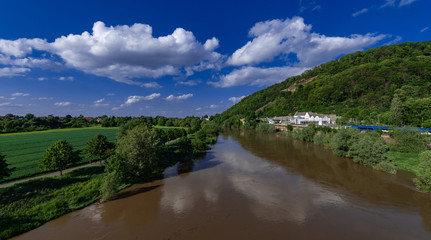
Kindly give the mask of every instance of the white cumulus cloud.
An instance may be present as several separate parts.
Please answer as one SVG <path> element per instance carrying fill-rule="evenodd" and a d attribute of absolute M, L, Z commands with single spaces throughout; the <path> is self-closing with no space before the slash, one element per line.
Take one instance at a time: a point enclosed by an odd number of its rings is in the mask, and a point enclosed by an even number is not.
<path fill-rule="evenodd" d="M 218 47 L 218 40 L 215 38 L 209 39 L 203 44 L 197 41 L 193 33 L 182 28 L 178 28 L 170 35 L 157 37 L 153 37 L 152 32 L 152 26 L 145 24 L 135 24 L 131 26 L 124 25 L 107 27 L 104 23 L 99 21 L 94 24 L 92 33 L 86 32 L 79 35 L 72 34 L 58 38 L 52 44 L 53 51 L 63 59 L 67 65 L 76 69 L 89 73 L 110 78 L 120 82 L 133 83 L 131 79 L 147 77 L 156 78 L 162 76 L 180 74 L 180 67 L 192 66 L 213 58 L 214 49 Z"/>
<path fill-rule="evenodd" d="M 228 99 L 230 101 L 235 104 L 242 100 L 244 97 L 246 97 L 246 96 L 242 96 L 240 97 L 232 97 Z"/>
<path fill-rule="evenodd" d="M 193 94 L 189 93 L 190 94 L 185 94 L 177 96 L 171 95 L 170 94 L 167 98 L 166 96 L 166 100 L 171 101 L 179 100 L 183 100 L 193 97 Z"/>
<path fill-rule="evenodd" d="M 348 37 L 330 37 L 320 34 L 311 32 L 311 25 L 304 24 L 304 19 L 300 17 L 293 17 L 295 18 L 283 20 L 277 19 L 263 22 L 259 22 L 250 30 L 249 34 L 253 39 L 239 49 L 235 51 L 228 60 L 228 64 L 236 66 L 251 64 L 257 64 L 274 60 L 278 56 L 286 56 L 291 53 L 296 54 L 299 61 L 299 65 L 309 67 L 331 60 L 340 55 L 357 51 L 374 44 L 386 37 L 386 35 L 380 34 L 381 35 L 368 34 L 362 35 L 354 34 Z"/>
<path fill-rule="evenodd" d="M 0 77 L 7 77 L 22 76 L 26 73 L 30 72 L 32 70 L 28 68 L 14 67 L 3 67 L 5 68 L 0 68 Z"/>
<path fill-rule="evenodd" d="M 287 78 L 293 76 L 298 75 L 308 69 L 303 67 L 281 67 L 263 68 L 253 67 L 248 66 L 240 69 L 235 70 L 228 74 L 220 77 L 220 81 L 216 82 L 210 82 L 208 83 L 216 87 L 220 87 L 224 88 L 229 87 L 245 85 L 258 86 L 266 86 L 283 81 Z"/>
<path fill-rule="evenodd" d="M 401 0 L 399 4 L 400 7 L 403 6 L 409 5 L 410 4 L 416 1 L 417 0 Z"/>
<path fill-rule="evenodd" d="M 19 96 L 28 96 L 31 94 L 27 93 L 22 93 L 18 92 L 17 93 L 13 93 L 10 95 L 16 97 Z"/>
<path fill-rule="evenodd" d="M 58 102 L 54 103 L 55 106 L 59 106 L 62 107 L 71 105 L 71 102 Z"/>

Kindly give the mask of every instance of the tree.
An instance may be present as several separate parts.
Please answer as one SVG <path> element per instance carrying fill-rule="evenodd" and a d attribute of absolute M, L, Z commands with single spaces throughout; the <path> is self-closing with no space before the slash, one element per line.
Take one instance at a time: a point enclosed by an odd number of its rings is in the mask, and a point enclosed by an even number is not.
<path fill-rule="evenodd" d="M 125 161 L 127 169 L 132 176 L 139 177 L 144 177 L 151 173 L 158 164 L 161 159 L 163 142 L 159 133 L 156 129 L 143 125 L 139 125 L 127 131 L 125 135 L 118 139 L 117 144 L 117 152 Z"/>
<path fill-rule="evenodd" d="M 59 140 L 48 148 L 45 153 L 44 158 L 40 161 L 39 165 L 42 170 L 59 170 L 61 175 L 63 170 L 73 165 L 80 160 L 79 151 L 74 151 L 72 146 L 65 140 Z"/>
<path fill-rule="evenodd" d="M 394 98 L 392 99 L 390 111 L 391 120 L 393 124 L 397 126 L 401 126 L 402 124 L 403 117 L 402 108 L 402 103 L 401 99 L 398 94 L 395 94 Z"/>
<path fill-rule="evenodd" d="M 114 146 L 115 145 L 110 142 L 109 142 L 107 137 L 101 134 L 97 134 L 95 137 L 88 142 L 85 151 L 87 156 L 90 157 L 99 157 L 100 162 L 107 157 L 108 157 L 108 151 L 114 147 Z"/>
<path fill-rule="evenodd" d="M 8 168 L 9 163 L 6 163 L 5 156 L 0 154 L 0 180 L 11 175 L 11 172 L 16 168 L 9 169 L 11 168 Z"/>

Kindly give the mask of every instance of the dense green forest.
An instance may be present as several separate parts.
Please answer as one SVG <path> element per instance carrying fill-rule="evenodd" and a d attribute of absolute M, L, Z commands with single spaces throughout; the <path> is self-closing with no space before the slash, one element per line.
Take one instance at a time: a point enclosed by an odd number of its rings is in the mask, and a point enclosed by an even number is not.
<path fill-rule="evenodd" d="M 344 121 L 354 120 L 366 124 L 379 124 L 422 126 L 431 124 L 431 41 L 415 43 L 409 42 L 388 46 L 378 47 L 361 52 L 357 52 L 343 56 L 338 60 L 334 60 L 315 67 L 298 76 L 291 77 L 280 83 L 276 84 L 247 96 L 241 101 L 224 112 L 215 116 L 215 120 L 226 125 L 233 124 L 240 118 L 284 116 L 300 111 L 310 111 L 327 114 L 332 113 L 342 116 Z"/>

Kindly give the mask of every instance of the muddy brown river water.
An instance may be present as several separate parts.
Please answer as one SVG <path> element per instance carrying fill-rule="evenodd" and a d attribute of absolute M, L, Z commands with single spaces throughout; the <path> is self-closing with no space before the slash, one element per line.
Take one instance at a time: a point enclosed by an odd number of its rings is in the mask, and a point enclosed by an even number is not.
<path fill-rule="evenodd" d="M 431 239 L 431 194 L 426 194 L 415 191 L 411 174 L 404 172 L 392 175 L 353 163 L 350 159 L 335 157 L 331 151 L 315 145 L 298 141 L 288 137 L 252 132 L 232 132 L 219 136 L 217 144 L 201 159 L 196 159 L 192 164 L 178 165 L 165 169 L 165 179 L 143 184 L 137 184 L 123 191 L 120 199 L 102 204 L 95 204 L 57 219 L 18 237 L 17 239 L 160 239 L 426 239 Z"/>

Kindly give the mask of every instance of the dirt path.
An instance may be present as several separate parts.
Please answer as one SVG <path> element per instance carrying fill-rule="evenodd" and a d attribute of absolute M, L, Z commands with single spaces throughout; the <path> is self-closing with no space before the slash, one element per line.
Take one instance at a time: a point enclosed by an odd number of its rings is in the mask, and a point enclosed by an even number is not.
<path fill-rule="evenodd" d="M 48 177 L 56 176 L 60 175 L 60 171 L 55 171 L 57 172 L 53 172 L 42 175 L 37 176 L 23 179 L 18 180 L 10 182 L 3 184 L 0 185 L 0 188 L 5 188 L 15 184 L 24 182 L 32 180 L 37 179 Z M 98 160 L 97 162 L 93 162 L 90 164 L 86 164 L 63 170 L 63 174 L 78 169 L 91 166 L 100 165 L 100 163 Z M 102 163 L 104 162 L 103 160 Z"/>

